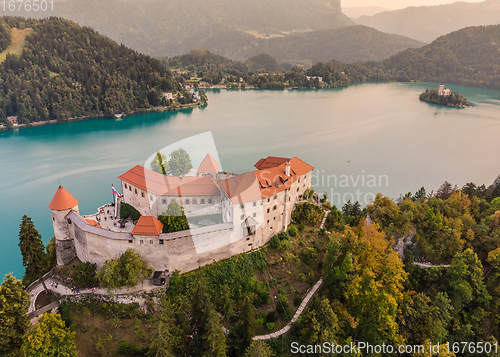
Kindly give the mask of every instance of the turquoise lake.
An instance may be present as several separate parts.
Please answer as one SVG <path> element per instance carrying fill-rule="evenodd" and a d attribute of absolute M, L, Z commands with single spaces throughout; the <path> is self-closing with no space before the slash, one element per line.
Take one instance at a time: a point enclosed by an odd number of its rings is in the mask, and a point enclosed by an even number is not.
<path fill-rule="evenodd" d="M 450 85 L 450 89 L 464 95 L 474 107 L 465 109 L 441 107 L 419 101 L 418 95 L 427 88 L 437 88 L 438 84 L 365 83 L 340 89 L 318 90 L 270 91 L 249 90 L 245 91 L 209 90 L 209 106 L 173 113 L 159 113 L 131 116 L 121 120 L 101 119 L 35 127 L 0 133 L 0 244 L 0 275 L 12 272 L 20 279 L 24 271 L 18 244 L 19 224 L 24 213 L 32 218 L 45 243 L 54 235 L 48 206 L 60 182 L 78 200 L 81 215 L 94 213 L 99 206 L 111 201 L 111 184 L 121 187 L 117 177 L 137 164 L 142 165 L 151 154 L 167 145 L 211 130 L 222 166 L 226 171 L 247 172 L 262 157 L 273 156 L 298 157 L 316 167 L 313 184 L 318 192 L 328 192 L 331 202 L 339 206 L 349 199 L 366 203 L 378 192 L 393 198 L 424 186 L 428 192 L 435 190 L 446 180 L 461 187 L 468 182 L 490 185 L 500 173 L 500 91 Z M 202 158 L 195 154 L 193 164 L 198 165 Z"/>

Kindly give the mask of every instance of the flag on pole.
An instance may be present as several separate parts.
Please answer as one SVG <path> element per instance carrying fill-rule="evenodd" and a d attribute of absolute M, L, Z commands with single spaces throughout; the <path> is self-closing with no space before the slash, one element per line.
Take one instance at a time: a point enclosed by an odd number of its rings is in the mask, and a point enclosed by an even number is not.
<path fill-rule="evenodd" d="M 112 186 L 112 190 L 113 194 L 117 195 L 120 199 L 122 197 L 124 196 L 117 191 L 116 190 L 114 187 L 115 186 Z"/>

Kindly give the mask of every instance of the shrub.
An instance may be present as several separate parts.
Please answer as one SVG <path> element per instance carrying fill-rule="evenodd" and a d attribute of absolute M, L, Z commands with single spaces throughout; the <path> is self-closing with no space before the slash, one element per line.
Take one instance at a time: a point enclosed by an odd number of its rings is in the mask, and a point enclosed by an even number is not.
<path fill-rule="evenodd" d="M 95 263 L 85 262 L 76 267 L 72 275 L 73 279 L 77 287 L 92 287 L 96 285 L 96 274 L 97 266 Z"/>
<path fill-rule="evenodd" d="M 292 237 L 296 237 L 298 233 L 298 230 L 296 226 L 290 226 L 288 229 L 288 234 Z"/>
<path fill-rule="evenodd" d="M 291 242 L 288 240 L 284 240 L 279 243 L 279 250 L 283 252 L 289 250 L 291 247 Z"/>
<path fill-rule="evenodd" d="M 319 232 L 319 235 L 322 236 L 326 235 L 326 231 L 328 231 L 324 228 L 321 228 Z"/>
<path fill-rule="evenodd" d="M 289 306 L 288 301 L 285 295 L 280 294 L 276 309 L 279 314 L 285 319 L 288 320 L 292 318 L 293 316 L 293 312 Z"/>
<path fill-rule="evenodd" d="M 277 235 L 280 241 L 289 240 L 289 236 L 290 237 L 288 233 L 286 232 L 279 232 L 281 233 L 277 233 L 279 234 Z"/>
<path fill-rule="evenodd" d="M 298 227 L 299 231 L 303 231 L 305 228 L 305 224 L 302 222 L 300 222 Z"/>
<path fill-rule="evenodd" d="M 268 322 L 267 324 L 266 322 L 266 327 L 268 330 L 272 330 L 274 328 L 275 324 L 272 322 Z"/>
<path fill-rule="evenodd" d="M 276 284 L 276 280 L 273 278 L 272 277 L 269 281 L 269 286 L 272 287 Z"/>
<path fill-rule="evenodd" d="M 266 321 L 269 323 L 270 322 L 275 322 L 277 318 L 275 312 L 273 311 L 271 311 L 267 313 Z"/>
<path fill-rule="evenodd" d="M 141 215 L 134 207 L 129 204 L 125 203 L 122 203 L 120 207 L 120 216 L 122 219 L 126 219 L 130 217 L 133 221 L 137 221 L 140 217 Z"/>
<path fill-rule="evenodd" d="M 275 249 L 279 247 L 280 241 L 278 236 L 276 235 L 274 235 L 270 240 L 269 244 L 270 244 L 271 247 Z"/>
<path fill-rule="evenodd" d="M 299 306 L 302 302 L 303 299 L 299 296 L 298 296 L 296 297 L 295 297 L 293 302 L 294 304 L 294 306 Z"/>

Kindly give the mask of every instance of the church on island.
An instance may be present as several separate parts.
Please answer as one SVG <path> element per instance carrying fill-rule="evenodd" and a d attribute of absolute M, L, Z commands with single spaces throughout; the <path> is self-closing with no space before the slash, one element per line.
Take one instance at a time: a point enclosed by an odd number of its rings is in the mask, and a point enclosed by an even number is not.
<path fill-rule="evenodd" d="M 306 189 L 310 188 L 313 167 L 298 158 L 269 157 L 261 159 L 255 164 L 256 170 L 238 174 L 220 171 L 220 164 L 208 153 L 197 170 L 193 170 L 184 177 L 167 176 L 137 165 L 120 176 L 122 194 L 117 193 L 115 202 L 101 206 L 95 214 L 83 216 L 79 213 L 78 202 L 65 188 L 59 186 L 49 206 L 52 216 L 56 246 L 57 265 L 65 265 L 77 256 L 82 262 L 89 261 L 101 267 L 106 260 L 117 258 L 129 248 L 142 255 L 155 271 L 175 271 L 186 272 L 216 261 L 257 248 L 267 243 L 273 235 L 287 229 L 294 206 Z M 163 224 L 157 219 L 173 201 L 181 206 L 189 223 L 189 230 L 162 234 Z M 125 203 L 133 206 L 141 215 L 137 221 L 120 219 L 120 205 Z"/>

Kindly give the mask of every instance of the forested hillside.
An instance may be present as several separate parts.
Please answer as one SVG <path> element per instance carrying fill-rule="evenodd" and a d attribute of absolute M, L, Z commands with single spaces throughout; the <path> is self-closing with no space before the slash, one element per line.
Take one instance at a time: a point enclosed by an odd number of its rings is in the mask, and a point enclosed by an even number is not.
<path fill-rule="evenodd" d="M 92 29 L 80 26 L 70 21 L 57 18 L 41 20 L 25 20 L 21 18 L 6 17 L 5 21 L 9 26 L 18 28 L 31 27 L 35 31 L 26 38 L 26 45 L 20 56 L 7 55 L 6 60 L 0 64 L 0 119 L 17 114 L 19 123 L 52 119 L 62 120 L 73 117 L 112 115 L 114 109 L 127 113 L 161 104 L 161 92 L 178 90 L 178 83 L 160 61 L 127 48 L 97 33 Z"/>
<path fill-rule="evenodd" d="M 354 21 L 359 24 L 371 27 L 383 32 L 402 35 L 429 43 L 441 36 L 468 26 L 493 25 L 500 23 L 500 0 L 489 0 L 477 3 L 458 1 L 451 4 L 435 6 L 408 7 L 400 10 L 388 11 L 376 14 L 373 16 L 361 16 Z"/>
<path fill-rule="evenodd" d="M 212 25 L 223 25 L 229 30 L 237 30 L 267 36 L 295 31 L 307 31 L 319 29 L 326 29 L 355 24 L 340 11 L 340 0 L 275 0 L 271 2 L 264 0 L 235 1 L 231 0 L 194 0 L 190 1 L 174 0 L 170 1 L 156 0 L 135 1 L 119 0 L 71 0 L 57 2 L 51 15 L 67 18 L 82 25 L 89 26 L 103 34 L 138 51 L 155 56 L 170 56 L 181 55 L 194 49 L 208 47 L 194 45 L 200 37 L 204 37 Z M 21 16 L 37 16 L 44 17 L 48 14 L 34 12 L 26 13 L 20 12 Z M 208 48 L 223 55 L 228 53 L 217 51 L 213 48 Z"/>
<path fill-rule="evenodd" d="M 8 26 L 4 23 L 3 19 L 0 18 L 0 52 L 4 51 L 8 46 L 10 42 L 10 32 L 7 27 Z"/>
<path fill-rule="evenodd" d="M 213 25 L 206 28 L 190 41 L 186 42 L 180 37 L 176 42 L 176 50 L 186 54 L 194 48 L 203 48 L 233 60 L 243 61 L 250 57 L 263 53 L 269 54 L 280 62 L 301 63 L 310 65 L 319 61 L 326 61 L 334 59 L 345 62 L 370 61 L 368 60 L 380 61 L 405 49 L 419 47 L 424 43 L 401 36 L 388 34 L 363 26 L 352 26 L 290 34 L 286 36 L 269 38 L 258 38 L 241 31 L 232 30 L 224 26 L 218 25 Z"/>

